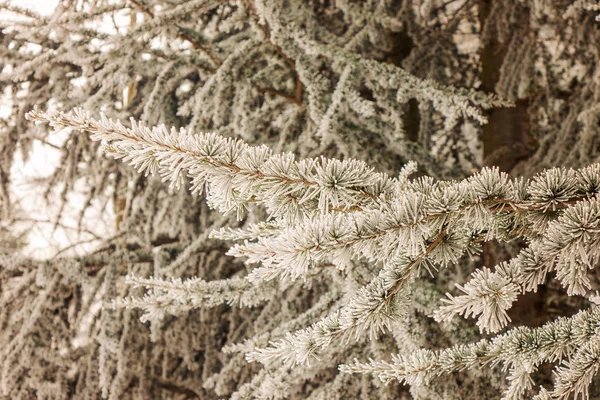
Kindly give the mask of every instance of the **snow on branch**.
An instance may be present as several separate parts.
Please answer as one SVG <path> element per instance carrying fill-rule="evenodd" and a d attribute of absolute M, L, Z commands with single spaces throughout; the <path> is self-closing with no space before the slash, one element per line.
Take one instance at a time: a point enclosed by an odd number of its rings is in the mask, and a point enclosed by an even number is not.
<path fill-rule="evenodd" d="M 434 108 L 453 120 L 459 117 L 474 119 L 481 124 L 487 123 L 487 119 L 480 109 L 489 109 L 495 107 L 510 107 L 512 103 L 499 98 L 494 94 L 487 94 L 480 91 L 463 89 L 450 86 L 444 86 L 430 79 L 421 79 L 394 65 L 364 58 L 338 47 L 321 44 L 297 34 L 294 38 L 302 50 L 313 56 L 326 56 L 336 61 L 342 65 L 347 65 L 352 67 L 368 78 L 375 80 L 384 88 L 396 90 L 396 99 L 399 103 L 403 103 L 412 98 L 429 101 L 433 104 Z"/>
<path fill-rule="evenodd" d="M 386 384 L 395 379 L 409 385 L 422 385 L 441 375 L 463 370 L 503 364 L 507 366 L 518 366 L 524 362 L 529 363 L 530 374 L 543 362 L 555 362 L 569 357 L 570 361 L 563 361 L 563 365 L 556 370 L 558 378 L 552 396 L 558 398 L 565 398 L 570 395 L 586 395 L 588 385 L 600 365 L 598 361 L 598 338 L 597 330 L 600 325 L 600 308 L 582 311 L 570 318 L 561 317 L 538 328 L 519 327 L 493 338 L 466 345 L 462 344 L 442 350 L 421 349 L 410 354 L 394 354 L 391 361 L 379 361 L 371 360 L 365 363 L 357 361 L 340 366 L 341 372 L 371 374 Z M 522 383 L 527 384 L 526 378 Z"/>
<path fill-rule="evenodd" d="M 517 257 L 492 269 L 484 268 L 473 272 L 470 282 L 458 287 L 462 294 L 448 297 L 434 315 L 438 321 L 449 320 L 456 314 L 477 317 L 480 331 L 494 333 L 508 325 L 508 312 L 520 292 L 535 290 L 552 270 L 571 296 L 584 294 L 592 287 L 586 272 L 600 260 L 600 164 L 576 170 L 561 168 L 548 169 L 530 179 L 511 179 L 496 168 L 486 168 L 461 181 L 438 181 L 428 177 L 409 180 L 416 167 L 410 162 L 396 179 L 375 171 L 362 161 L 319 158 L 296 160 L 292 153 L 275 154 L 265 146 L 253 147 L 239 140 L 212 134 L 193 134 L 185 129 L 150 128 L 132 119 L 130 128 L 103 116 L 98 121 L 79 109 L 70 112 L 29 112 L 28 118 L 49 123 L 56 129 L 73 128 L 91 132 L 94 140 L 102 140 L 105 152 L 132 165 L 145 174 L 159 174 L 177 188 L 187 174 L 191 179 L 191 191 L 200 192 L 206 186 L 208 203 L 223 213 L 236 211 L 239 219 L 252 202 L 264 206 L 270 215 L 267 220 L 235 229 L 223 228 L 211 234 L 218 239 L 244 241 L 231 247 L 227 255 L 245 258 L 247 264 L 261 264 L 245 277 L 213 281 L 128 277 L 130 283 L 149 289 L 145 296 L 127 298 L 112 305 L 145 309 L 144 320 L 161 320 L 165 314 L 178 315 L 194 308 L 211 307 L 225 303 L 251 307 L 270 299 L 277 289 L 304 288 L 293 283 L 300 278 L 309 284 L 320 275 L 351 282 L 344 296 L 319 321 L 298 325 L 268 343 L 246 343 L 246 360 L 264 363 L 268 369 L 279 365 L 307 367 L 327 351 L 337 351 L 351 339 L 375 339 L 380 333 L 392 330 L 416 304 L 411 304 L 411 291 L 422 283 L 417 279 L 422 269 L 433 275 L 440 267 L 458 263 L 463 256 L 478 254 L 482 241 L 524 238 L 529 242 Z M 421 385 L 441 374 L 483 365 L 505 364 L 509 385 L 504 398 L 519 397 L 532 388 L 531 375 L 542 362 L 553 362 L 570 355 L 570 361 L 558 368 L 554 395 L 583 394 L 598 369 L 598 349 L 586 327 L 597 328 L 598 313 L 595 308 L 570 319 L 559 319 L 540 328 L 518 328 L 489 340 L 439 351 L 423 349 L 409 355 L 395 355 L 392 362 L 375 361 L 341 367 L 344 372 L 372 373 L 386 382 L 394 378 L 412 385 Z M 349 276 L 365 274 L 360 284 Z"/>
<path fill-rule="evenodd" d="M 312 267 L 325 263 L 330 263 L 341 269 L 347 268 L 349 262 L 363 257 L 373 262 L 416 256 L 429 246 L 443 226 L 446 233 L 431 251 L 439 264 L 455 263 L 464 252 L 473 248 L 465 243 L 495 239 L 508 240 L 518 237 L 533 237 L 543 234 L 549 222 L 558 217 L 564 210 L 597 192 L 598 164 L 578 171 L 555 169 L 547 171 L 528 182 L 518 180 L 510 181 L 506 175 L 494 169 L 485 169 L 471 177 L 456 183 L 435 183 L 426 179 L 406 185 L 402 194 L 374 209 L 348 214 L 330 214 L 317 219 L 305 219 L 281 231 L 279 235 L 258 238 L 258 240 L 234 246 L 228 254 L 238 257 L 246 257 L 249 263 L 262 263 L 263 267 L 254 270 L 250 278 L 257 281 L 289 276 L 293 279 L 306 275 Z M 557 228 L 549 232 L 557 232 Z"/>
<path fill-rule="evenodd" d="M 131 309 L 139 308 L 146 312 L 141 318 L 142 322 L 164 319 L 165 314 L 179 315 L 195 308 L 210 308 L 221 304 L 236 305 L 240 307 L 252 307 L 272 298 L 277 288 L 274 284 L 253 285 L 248 280 L 241 278 L 233 278 L 208 282 L 198 278 L 192 278 L 185 280 L 178 278 L 167 280 L 153 277 L 143 278 L 130 274 L 125 281 L 134 287 L 144 287 L 149 291 L 142 297 L 131 297 L 113 301 L 110 306 L 114 308 L 119 307 L 125 307 Z"/>
<path fill-rule="evenodd" d="M 550 222 L 544 237 L 533 241 L 530 246 L 522 250 L 520 254 L 509 262 L 496 265 L 494 273 L 486 268 L 474 272 L 471 279 L 466 285 L 457 287 L 465 294 L 457 297 L 448 294 L 448 299 L 443 300 L 446 304 L 435 313 L 438 321 L 447 320 L 456 314 L 462 314 L 466 317 L 479 315 L 478 324 L 482 331 L 496 332 L 505 327 L 510 320 L 506 312 L 510 308 L 520 292 L 536 291 L 538 286 L 543 283 L 549 271 L 556 271 L 556 277 L 567 290 L 568 295 L 585 295 L 592 286 L 586 272 L 590 269 L 594 268 L 600 258 L 600 201 L 596 196 L 582 201 L 568 208 L 557 220 Z"/>
<path fill-rule="evenodd" d="M 32 120 L 48 122 L 56 129 L 73 128 L 91 132 L 94 140 L 103 141 L 103 150 L 114 157 L 129 163 L 145 174 L 160 174 L 164 181 L 171 181 L 171 186 L 178 188 L 182 183 L 186 172 L 192 179 L 191 191 L 199 193 L 207 186 L 207 197 L 210 204 L 225 214 L 236 210 L 239 219 L 250 202 L 257 202 L 266 206 L 272 216 L 292 219 L 318 209 L 322 212 L 359 210 L 364 203 L 377 202 L 380 196 L 390 195 L 397 181 L 381 173 L 377 173 L 363 162 L 356 160 L 341 161 L 323 158 L 296 161 L 294 155 L 287 153 L 276 155 L 265 146 L 249 146 L 237 139 L 225 138 L 213 133 L 193 134 L 184 129 L 168 129 L 164 126 L 150 128 L 131 119 L 131 129 L 102 115 L 99 121 L 80 109 L 75 109 L 72 113 L 54 112 L 30 112 L 27 117 Z"/>
<path fill-rule="evenodd" d="M 372 341 L 381 332 L 391 329 L 392 324 L 400 320 L 410 304 L 407 284 L 396 291 L 393 296 L 389 296 L 389 285 L 381 275 L 367 285 L 359 289 L 351 299 L 337 311 L 321 319 L 307 328 L 288 333 L 280 340 L 272 341 L 268 347 L 254 349 L 245 356 L 249 362 L 256 361 L 269 365 L 275 361 L 280 361 L 289 366 L 308 364 L 319 359 L 319 354 L 325 350 L 337 340 L 347 341 L 351 339 L 360 340 L 366 332 Z"/>
<path fill-rule="evenodd" d="M 512 265 L 505 263 L 497 265 L 495 272 L 491 272 L 487 267 L 472 273 L 472 279 L 463 286 L 457 285 L 457 287 L 464 295 L 454 297 L 447 293 L 448 298 L 442 300 L 446 304 L 436 311 L 435 318 L 439 321 L 448 320 L 457 314 L 462 314 L 466 318 L 479 315 L 477 323 L 481 331 L 496 332 L 505 327 L 511 319 L 506 312 L 511 308 L 519 293 L 519 288 L 512 280 L 509 271 Z"/>

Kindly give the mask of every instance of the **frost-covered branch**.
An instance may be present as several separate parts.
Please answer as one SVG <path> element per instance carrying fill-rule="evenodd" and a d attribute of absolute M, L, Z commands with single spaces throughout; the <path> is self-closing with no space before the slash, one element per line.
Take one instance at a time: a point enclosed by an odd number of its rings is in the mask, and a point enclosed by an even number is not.
<path fill-rule="evenodd" d="M 461 89 L 450 86 L 445 86 L 431 80 L 418 78 L 402 69 L 392 65 L 362 58 L 341 48 L 323 45 L 298 35 L 296 39 L 300 47 L 309 54 L 315 56 L 325 56 L 349 64 L 369 77 L 378 80 L 384 76 L 388 78 L 387 82 L 381 82 L 386 89 L 396 89 L 396 100 L 401 103 L 412 97 L 422 100 L 430 101 L 436 109 L 449 118 L 456 118 L 460 117 L 471 118 L 482 124 L 487 123 L 487 119 L 481 111 L 483 109 L 512 106 L 511 102 L 499 98 L 494 94 L 488 94 L 478 91 Z"/>
<path fill-rule="evenodd" d="M 416 256 L 426 248 L 435 232 L 445 225 L 444 240 L 434 253 L 437 263 L 454 263 L 468 247 L 461 244 L 472 239 L 489 240 L 494 239 L 509 240 L 519 236 L 532 237 L 543 234 L 549 223 L 572 205 L 598 192 L 599 166 L 595 165 L 578 171 L 555 169 L 544 172 L 529 182 L 519 180 L 509 181 L 507 176 L 489 168 L 458 183 L 435 183 L 425 179 L 407 185 L 402 193 L 379 208 L 351 214 L 328 215 L 318 219 L 305 219 L 275 236 L 258 238 L 257 242 L 247 242 L 232 248 L 229 254 L 239 257 L 247 257 L 249 263 L 261 262 L 263 266 L 252 273 L 251 280 L 273 279 L 280 276 L 296 278 L 305 275 L 311 267 L 319 263 L 332 263 L 343 270 L 351 260 L 364 257 L 373 262 L 394 259 L 401 256 Z M 555 228 L 548 234 L 557 235 Z"/>
<path fill-rule="evenodd" d="M 237 211 L 239 218 L 249 202 L 263 203 L 274 217 L 294 218 L 314 209 L 349 211 L 361 207 L 362 203 L 376 201 L 393 190 L 397 181 L 384 174 L 376 173 L 363 162 L 355 160 L 341 161 L 322 158 L 297 161 L 291 153 L 275 155 L 265 146 L 249 146 L 239 140 L 225 138 L 215 134 L 193 134 L 185 130 L 168 129 L 164 126 L 149 128 L 132 120 L 132 128 L 127 128 L 118 121 L 113 121 L 102 115 L 100 120 L 96 120 L 80 109 L 76 109 L 73 113 L 53 112 L 46 113 L 32 112 L 27 115 L 32 120 L 49 122 L 56 129 L 73 128 L 91 132 L 93 140 L 104 141 L 104 151 L 117 159 L 121 158 L 145 174 L 160 174 L 164 180 L 170 180 L 172 186 L 179 187 L 182 183 L 186 172 L 192 178 L 191 191 L 200 193 L 206 185 L 208 201 L 223 213 Z"/>
<path fill-rule="evenodd" d="M 598 312 L 582 296 L 598 290 L 600 234 L 599 73 L 597 2 L 508 1 L 357 1 L 197 0 L 177 2 L 162 0 L 61 1 L 53 14 L 45 15 L 5 2 L 0 5 L 6 21 L 0 21 L 1 98 L 0 139 L 0 337 L 0 398 L 103 398 L 107 400 L 184 397 L 248 399 L 489 398 L 550 400 L 597 395 L 599 364 Z M 35 181 L 53 212 L 57 238 L 64 221 L 76 210 L 76 233 L 98 219 L 106 220 L 111 239 L 82 257 L 65 257 L 75 249 L 65 245 L 60 259 L 41 261 L 17 254 L 27 235 L 19 232 L 32 198 L 14 178 L 19 162 L 38 161 L 39 145 L 58 155 Z M 71 110 L 29 113 L 28 117 L 62 130 L 57 135 L 22 118 L 28 111 L 49 109 Z M 237 221 L 218 215 L 236 213 Z M 104 114 L 97 119 L 82 109 Z"/>
<path fill-rule="evenodd" d="M 224 280 L 207 282 L 198 278 L 192 278 L 185 280 L 178 278 L 168 280 L 157 278 L 143 278 L 133 275 L 127 277 L 126 282 L 134 287 L 144 287 L 149 291 L 142 297 L 131 297 L 113 301 L 110 305 L 114 307 L 125 307 L 131 309 L 139 308 L 144 310 L 145 314 L 141 317 L 141 321 L 162 320 L 166 314 L 179 315 L 195 308 L 208 308 L 223 304 L 234 305 L 241 307 L 251 307 L 268 300 L 273 296 L 278 288 L 272 284 L 254 285 L 245 279 L 241 278 L 233 278 Z"/>
<path fill-rule="evenodd" d="M 539 328 L 518 327 L 494 338 L 466 345 L 461 344 L 444 350 L 431 350 L 423 349 L 407 355 L 400 354 L 392 356 L 392 361 L 376 361 L 372 360 L 367 363 L 357 362 L 340 366 L 341 372 L 371 374 L 385 382 L 395 380 L 412 385 L 422 385 L 441 375 L 463 370 L 484 367 L 492 367 L 501 363 L 507 366 L 514 366 L 525 361 L 535 368 L 544 362 L 555 362 L 570 356 L 572 361 L 564 361 L 564 366 L 557 369 L 558 379 L 553 395 L 561 399 L 570 394 L 578 395 L 587 393 L 587 386 L 598 368 L 596 353 L 598 339 L 596 331 L 600 325 L 600 308 L 596 307 L 590 310 L 582 311 L 570 318 L 560 318 Z"/>
<path fill-rule="evenodd" d="M 536 291 L 538 286 L 544 283 L 549 272 L 556 271 L 556 277 L 567 290 L 569 295 L 585 295 L 592 285 L 586 271 L 595 267 L 600 257 L 600 206 L 597 196 L 582 201 L 567 209 L 557 220 L 550 222 L 543 238 L 534 240 L 531 245 L 523 250 L 508 263 L 502 263 L 496 266 L 493 272 L 486 268 L 474 272 L 471 279 L 464 287 L 457 286 L 465 295 L 454 297 L 448 294 L 448 299 L 443 300 L 447 303 L 436 312 L 436 319 L 440 321 L 449 319 L 456 314 L 462 314 L 466 317 L 479 315 L 478 325 L 484 331 L 496 332 L 505 327 L 510 320 L 506 312 L 511 307 L 519 292 Z"/>
<path fill-rule="evenodd" d="M 462 314 L 466 319 L 470 316 L 479 316 L 477 323 L 481 331 L 496 332 L 505 327 L 511 319 L 506 312 L 511 308 L 519 293 L 519 287 L 515 284 L 509 271 L 510 266 L 505 263 L 497 265 L 494 273 L 487 268 L 476 270 L 472 275 L 472 279 L 463 286 L 457 285 L 457 288 L 465 295 L 455 296 L 447 294 L 448 298 L 443 300 L 445 304 L 436 312 L 435 316 L 438 321 L 448 320 L 457 314 Z"/>

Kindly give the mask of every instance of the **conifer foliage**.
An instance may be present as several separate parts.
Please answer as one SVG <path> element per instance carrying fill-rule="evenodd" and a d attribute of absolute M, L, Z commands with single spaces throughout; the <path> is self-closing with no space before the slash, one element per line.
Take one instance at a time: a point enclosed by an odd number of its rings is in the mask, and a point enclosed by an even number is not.
<path fill-rule="evenodd" d="M 47 17 L 5 2 L 0 7 L 15 18 L 3 23 L 0 84 L 11 107 L 2 127 L 0 191 L 4 220 L 0 234 L 0 395 L 9 398 L 247 399 L 450 398 L 559 399 L 600 396 L 600 274 L 600 152 L 598 144 L 599 53 L 590 49 L 589 37 L 600 37 L 593 2 L 501 1 L 206 1 L 61 2 L 53 15 Z M 59 198 L 55 227 L 62 223 L 70 192 L 85 192 L 76 222 L 82 232 L 94 203 L 116 221 L 113 237 L 95 239 L 93 249 L 74 242 L 44 261 L 28 256 L 19 223 L 24 218 L 9 173 L 17 153 L 26 159 L 36 142 L 61 150 L 61 164 L 43 180 L 48 200 Z M 490 133 L 502 134 L 498 115 L 512 109 L 522 110 L 511 129 L 523 129 L 530 141 L 490 150 Z M 541 314 L 529 321 L 519 316 L 519 308 L 540 308 Z M 511 153 L 510 172 L 489 164 Z M 66 140 L 54 145 L 48 125 Z M 493 72 L 489 58 L 504 57 Z"/>

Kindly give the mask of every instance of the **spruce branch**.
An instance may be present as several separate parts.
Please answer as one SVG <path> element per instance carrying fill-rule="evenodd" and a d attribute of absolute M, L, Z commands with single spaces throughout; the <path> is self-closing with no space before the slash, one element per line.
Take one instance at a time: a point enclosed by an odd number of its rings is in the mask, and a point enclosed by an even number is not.
<path fill-rule="evenodd" d="M 561 317 L 538 328 L 519 327 L 493 338 L 466 345 L 462 344 L 442 350 L 433 350 L 421 349 L 410 354 L 398 354 L 392 356 L 392 361 L 377 361 L 371 360 L 367 363 L 356 361 L 352 364 L 341 365 L 340 370 L 345 373 L 354 373 L 371 374 L 386 384 L 395 379 L 409 385 L 422 385 L 441 375 L 463 370 L 484 367 L 493 367 L 499 364 L 511 366 L 526 362 L 534 368 L 545 362 L 555 362 L 574 355 L 575 363 L 565 362 L 564 367 L 558 368 L 559 379 L 555 387 L 554 395 L 561 399 L 572 392 L 583 393 L 583 388 L 589 384 L 589 374 L 599 367 L 592 355 L 597 347 L 596 331 L 600 324 L 600 308 L 594 307 L 593 309 L 581 311 L 573 317 Z M 565 382 L 570 379 L 582 383 L 573 386 Z M 570 388 L 564 392 L 562 386 Z"/>
<path fill-rule="evenodd" d="M 496 332 L 505 327 L 510 319 L 506 312 L 512 305 L 519 292 L 536 291 L 538 286 L 543 283 L 549 271 L 556 271 L 556 276 L 567 290 L 569 295 L 585 295 L 591 287 L 591 283 L 585 271 L 594 268 L 600 258 L 600 201 L 597 196 L 582 201 L 566 209 L 557 220 L 550 222 L 544 236 L 535 240 L 508 263 L 502 263 L 496 266 L 493 272 L 486 268 L 473 272 L 471 280 L 463 287 L 457 286 L 465 295 L 454 297 L 448 293 L 448 299 L 443 300 L 446 304 L 435 313 L 438 321 L 447 320 L 456 314 L 462 314 L 466 317 L 479 315 L 478 325 L 482 331 Z"/>
<path fill-rule="evenodd" d="M 184 15 L 193 11 L 197 8 L 201 8 L 209 4 L 211 2 L 204 0 L 199 0 L 187 2 L 183 5 L 176 7 L 168 12 L 157 15 L 149 8 L 143 4 L 143 2 L 139 0 L 127 0 L 145 15 L 150 18 L 150 22 L 145 24 L 151 26 L 171 24 L 179 16 Z M 221 65 L 221 61 L 214 55 L 211 49 L 203 45 L 186 31 L 175 24 L 177 35 L 181 40 L 186 41 L 192 44 L 193 48 L 205 54 L 213 63 L 217 68 Z M 139 27 L 138 31 L 144 31 L 147 27 Z"/>
<path fill-rule="evenodd" d="M 233 278 L 208 282 L 198 278 L 192 278 L 184 280 L 180 278 L 173 278 L 169 280 L 158 278 L 143 278 L 133 275 L 128 275 L 125 282 L 135 287 L 144 287 L 149 291 L 142 297 L 130 297 L 119 300 L 114 300 L 108 304 L 111 308 L 124 307 L 130 309 L 140 308 L 144 310 L 144 314 L 141 318 L 142 322 L 164 319 L 165 314 L 179 315 L 195 308 L 211 308 L 222 304 L 235 305 L 242 307 L 253 307 L 271 298 L 278 288 L 272 284 L 254 285 L 242 278 Z"/>
<path fill-rule="evenodd" d="M 427 258 L 435 247 L 441 243 L 440 237 L 444 236 L 443 230 L 422 255 L 414 259 L 404 258 L 395 263 L 386 264 L 377 276 L 366 285 L 358 289 L 353 297 L 337 311 L 325 317 L 308 327 L 285 335 L 283 339 L 271 342 L 268 347 L 254 349 L 246 355 L 247 361 L 256 361 L 269 365 L 276 360 L 288 365 L 297 365 L 308 364 L 319 357 L 319 353 L 323 352 L 336 341 L 362 340 L 365 336 L 374 341 L 379 334 L 391 330 L 394 323 L 400 322 L 410 307 L 419 307 L 414 301 L 410 301 L 412 291 L 419 288 L 422 283 L 415 280 L 415 270 L 430 263 Z"/>
<path fill-rule="evenodd" d="M 497 239 L 510 240 L 530 230 L 539 235 L 543 235 L 549 223 L 574 204 L 582 202 L 597 192 L 598 164 L 578 171 L 555 169 L 544 172 L 530 182 L 512 181 L 498 170 L 486 169 L 460 182 L 450 183 L 421 180 L 408 185 L 392 200 L 382 203 L 379 208 L 348 214 L 327 215 L 317 219 L 305 219 L 283 230 L 279 236 L 257 238 L 257 242 L 247 242 L 233 247 L 228 254 L 238 257 L 246 257 L 248 263 L 262 263 L 263 267 L 252 272 L 251 280 L 265 280 L 290 276 L 294 279 L 305 275 L 314 264 L 332 263 L 341 269 L 345 269 L 349 261 L 363 257 L 373 262 L 382 261 L 402 256 L 416 256 L 428 247 L 427 239 L 444 225 L 446 233 L 443 252 L 435 251 L 440 263 L 454 263 L 469 247 L 459 244 L 470 240 L 474 234 L 485 240 Z M 560 235 L 556 226 L 549 235 Z M 588 182 L 592 175 L 594 180 L 593 186 Z M 564 175 L 571 179 L 562 179 Z"/>
<path fill-rule="evenodd" d="M 268 347 L 257 348 L 246 354 L 246 359 L 250 362 L 256 361 L 268 365 L 281 362 L 287 366 L 308 365 L 318 359 L 320 354 L 336 341 L 360 340 L 366 333 L 372 341 L 382 332 L 390 329 L 393 323 L 401 320 L 409 305 L 409 290 L 405 285 L 402 290 L 397 290 L 393 297 L 388 297 L 388 287 L 383 276 L 379 276 L 367 285 L 359 289 L 350 301 L 338 310 L 306 328 L 286 333 L 283 338 L 270 342 Z"/>
<path fill-rule="evenodd" d="M 296 84 L 295 85 L 295 91 L 294 96 L 291 96 L 271 88 L 259 88 L 259 90 L 268 93 L 281 97 L 299 106 L 302 106 L 304 87 L 296 68 L 295 61 L 288 56 L 281 47 L 271 40 L 271 28 L 264 18 L 261 18 L 258 14 L 257 10 L 252 0 L 244 0 L 252 16 L 259 25 L 266 39 L 272 46 L 276 54 L 280 56 L 291 69 L 294 75 Z"/>
<path fill-rule="evenodd" d="M 179 187 L 184 179 L 184 170 L 192 178 L 191 187 L 192 192 L 202 192 L 204 185 L 208 186 L 208 201 L 223 213 L 237 211 L 239 218 L 250 202 L 263 203 L 273 216 L 294 219 L 299 215 L 316 211 L 349 211 L 360 208 L 366 203 L 379 201 L 380 196 L 390 195 L 397 181 L 384 174 L 376 173 L 363 162 L 355 160 L 339 161 L 322 158 L 297 161 L 291 153 L 275 155 L 265 146 L 251 147 L 237 139 L 227 139 L 215 134 L 192 134 L 183 129 L 178 131 L 161 126 L 151 129 L 132 120 L 132 128 L 127 128 L 118 121 L 113 121 L 102 115 L 100 120 L 96 120 L 80 109 L 67 114 L 59 111 L 44 113 L 33 111 L 26 116 L 32 120 L 48 122 L 56 129 L 73 128 L 91 132 L 93 140 L 104 141 L 104 151 L 117 159 L 121 158 L 145 174 L 160 174 L 164 180 L 170 180 L 173 187 Z"/>
<path fill-rule="evenodd" d="M 4 109 L 0 124 L 0 207 L 6 220 L 0 227 L 0 372 L 0 397 L 13 398 L 226 398 L 299 398 L 328 400 L 338 398 L 449 398 L 558 399 L 594 397 L 600 366 L 600 316 L 596 308 L 600 296 L 581 299 L 596 290 L 600 253 L 600 166 L 597 162 L 599 55 L 584 38 L 596 38 L 597 1 L 486 1 L 398 2 L 237 0 L 195 0 L 179 2 L 159 0 L 65 1 L 48 17 L 1 0 L 0 9 L 11 17 L 0 23 Z M 45 180 L 47 199 L 60 188 L 56 227 L 67 226 L 57 218 L 70 218 L 71 194 L 85 189 L 75 223 L 82 225 L 97 207 L 112 225 L 114 202 L 118 234 L 87 256 L 41 260 L 18 256 L 15 247 L 27 251 L 18 227 L 29 202 L 13 179 L 19 150 L 25 160 L 37 139 L 62 153 L 57 169 Z M 47 132 L 21 120 L 24 112 L 58 106 L 68 110 L 76 105 L 122 119 L 129 114 L 138 119 L 123 123 L 83 112 L 31 112 L 28 117 L 66 130 L 46 141 Z M 538 328 L 518 326 L 527 316 L 510 307 L 535 297 L 535 320 L 563 316 Z M 492 154 L 511 157 L 500 169 L 531 178 L 510 178 L 495 168 L 482 168 Z M 209 207 L 240 220 L 225 228 L 228 218 L 213 214 L 191 188 L 205 195 Z M 247 263 L 246 267 L 227 259 L 225 244 L 209 238 L 231 241 L 229 253 Z M 146 175 L 157 174 L 172 186 L 134 172 L 127 162 Z M 478 256 L 506 261 L 480 267 Z M 518 297 L 549 282 L 539 296 Z M 98 149 L 124 162 L 98 158 Z M 484 248 L 482 242 L 516 240 Z M 93 140 L 75 130 L 91 132 Z"/>
<path fill-rule="evenodd" d="M 488 331 L 492 333 L 497 332 L 506 326 L 510 320 L 507 312 L 516 300 L 521 289 L 514 282 L 512 270 L 515 265 L 501 262 L 492 273 L 487 267 L 473 272 L 471 280 L 463 286 L 457 285 L 458 289 L 465 294 L 455 297 L 447 293 L 448 298 L 442 300 L 445 304 L 436 311 L 435 318 L 439 322 L 450 319 L 457 314 L 462 314 L 466 319 L 470 316 L 479 316 L 477 324 L 482 332 Z"/>
<path fill-rule="evenodd" d="M 318 43 L 299 34 L 294 35 L 299 47 L 308 54 L 314 56 L 324 56 L 337 61 L 344 65 L 352 65 L 356 71 L 361 71 L 367 77 L 377 80 L 383 76 L 388 77 L 388 82 L 384 83 L 387 88 L 396 90 L 396 100 L 402 104 L 410 98 L 430 101 L 436 109 L 446 116 L 452 118 L 459 116 L 466 118 L 471 118 L 482 124 L 487 123 L 487 119 L 480 110 L 480 108 L 487 109 L 495 107 L 511 107 L 512 103 L 501 99 L 493 94 L 487 94 L 479 91 L 462 89 L 449 86 L 445 86 L 428 79 L 421 79 L 391 64 L 380 63 L 374 60 L 366 59 L 339 47 Z"/>

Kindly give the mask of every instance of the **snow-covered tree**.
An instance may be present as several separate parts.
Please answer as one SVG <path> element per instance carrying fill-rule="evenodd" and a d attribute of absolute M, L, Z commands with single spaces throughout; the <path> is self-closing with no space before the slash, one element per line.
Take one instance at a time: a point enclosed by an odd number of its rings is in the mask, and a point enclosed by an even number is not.
<path fill-rule="evenodd" d="M 597 375 L 600 364 L 600 275 L 594 272 L 600 258 L 599 69 L 597 10 L 596 2 L 504 1 L 263 1 L 65 0 L 47 17 L 12 3 L 2 3 L 1 83 L 5 109 L 0 140 L 0 192 L 3 220 L 0 232 L 0 395 L 9 398 L 233 398 L 345 399 L 350 398 L 584 398 L 600 395 Z M 36 180 L 54 211 L 49 219 L 57 230 L 73 221 L 80 237 L 43 260 L 27 252 L 28 220 L 22 194 L 11 185 L 14 161 L 36 155 L 36 145 L 60 152 L 59 166 Z M 102 218 L 112 221 L 110 234 L 93 233 Z"/>

